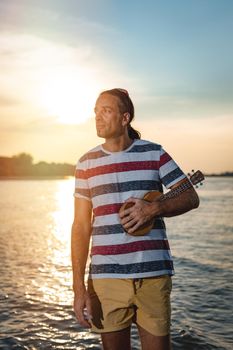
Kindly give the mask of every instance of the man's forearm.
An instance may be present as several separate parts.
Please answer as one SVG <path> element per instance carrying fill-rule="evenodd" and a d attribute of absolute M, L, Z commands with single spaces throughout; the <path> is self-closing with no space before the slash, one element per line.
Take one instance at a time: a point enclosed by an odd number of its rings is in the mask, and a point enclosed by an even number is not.
<path fill-rule="evenodd" d="M 158 202 L 154 209 L 156 217 L 158 214 L 158 209 L 159 211 L 159 216 L 169 217 L 183 214 L 184 213 L 196 208 L 199 206 L 199 200 L 198 196 L 196 192 L 193 188 L 191 188 L 182 193 L 178 196 L 174 198 L 169 198 Z M 158 204 L 159 210 L 157 207 Z M 152 209 L 153 211 L 153 207 L 152 205 Z"/>
<path fill-rule="evenodd" d="M 73 272 L 73 290 L 76 295 L 85 291 L 85 286 L 84 282 L 87 259 L 89 250 L 90 236 L 90 232 L 86 232 L 78 225 L 74 223 L 72 226 L 71 245 L 72 266 Z"/>

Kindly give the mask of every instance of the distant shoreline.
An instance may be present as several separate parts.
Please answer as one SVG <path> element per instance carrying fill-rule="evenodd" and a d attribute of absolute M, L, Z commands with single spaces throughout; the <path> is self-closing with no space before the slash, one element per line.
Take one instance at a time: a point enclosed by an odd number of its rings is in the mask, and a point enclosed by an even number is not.
<path fill-rule="evenodd" d="M 54 176 L 56 175 L 48 176 L 38 176 L 34 175 L 36 176 L 0 176 L 0 181 L 3 180 L 63 180 L 61 179 L 65 180 L 73 178 L 75 176 Z"/>
<path fill-rule="evenodd" d="M 233 177 L 233 172 L 225 172 L 227 173 L 215 174 L 204 174 L 205 177 Z"/>
<path fill-rule="evenodd" d="M 33 180 L 66 179 L 71 178 L 75 176 L 76 167 L 74 164 L 64 163 L 54 163 L 56 162 L 49 163 L 42 161 L 35 164 L 33 162 L 33 157 L 29 154 L 23 152 L 15 156 L 10 157 L 0 156 L 0 180 Z M 233 177 L 233 170 L 226 170 L 220 173 L 214 173 L 204 174 L 205 177 Z"/>
<path fill-rule="evenodd" d="M 66 180 L 74 178 L 74 176 L 68 175 L 60 176 L 62 175 L 50 175 L 52 176 L 47 175 L 43 176 L 32 175 L 28 176 L 0 176 L 0 181 L 9 180 Z M 233 177 L 233 173 L 224 173 L 222 174 L 204 174 L 205 177 Z"/>

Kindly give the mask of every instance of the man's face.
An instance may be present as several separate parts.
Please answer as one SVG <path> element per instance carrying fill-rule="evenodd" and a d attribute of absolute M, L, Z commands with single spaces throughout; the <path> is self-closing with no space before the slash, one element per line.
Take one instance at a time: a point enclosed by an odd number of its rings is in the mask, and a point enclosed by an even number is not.
<path fill-rule="evenodd" d="M 118 98 L 109 94 L 105 93 L 98 98 L 96 102 L 95 109 L 94 109 L 96 117 L 96 128 L 98 136 L 106 139 L 115 138 L 120 136 L 124 134 L 125 127 L 126 123 L 125 116 L 120 112 L 119 107 L 119 102 Z"/>

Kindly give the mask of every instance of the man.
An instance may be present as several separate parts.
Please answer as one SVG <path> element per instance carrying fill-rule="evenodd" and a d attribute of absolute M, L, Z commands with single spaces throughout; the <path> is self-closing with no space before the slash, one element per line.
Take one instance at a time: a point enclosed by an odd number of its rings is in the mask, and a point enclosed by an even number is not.
<path fill-rule="evenodd" d="M 74 302 L 74 311 L 81 326 L 90 328 L 101 335 L 104 350 L 130 350 L 130 329 L 132 322 L 136 322 L 143 349 L 170 350 L 170 305 L 171 277 L 174 273 L 170 250 L 162 217 L 179 215 L 199 206 L 199 199 L 192 186 L 177 197 L 149 203 L 142 198 L 149 191 L 162 190 L 162 184 L 171 189 L 189 181 L 177 165 L 160 145 L 140 139 L 140 134 L 132 128 L 131 122 L 134 117 L 134 107 L 127 91 L 122 89 L 113 89 L 102 92 L 96 101 L 95 110 L 97 135 L 105 139 L 105 143 L 96 147 L 85 154 L 78 162 L 76 171 L 75 206 L 75 214 L 72 229 L 72 255 Z M 155 217 L 154 225 L 150 232 L 143 236 L 134 236 L 137 229 Z M 89 271 L 88 287 L 86 287 L 84 279 L 91 236 L 92 237 L 91 260 Z M 134 204 L 129 208 L 119 213 L 120 206 L 126 201 Z"/>

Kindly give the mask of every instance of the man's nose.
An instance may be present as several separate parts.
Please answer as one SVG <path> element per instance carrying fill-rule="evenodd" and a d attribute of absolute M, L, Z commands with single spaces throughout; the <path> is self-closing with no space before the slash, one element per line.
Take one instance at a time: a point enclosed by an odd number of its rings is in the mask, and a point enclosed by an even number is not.
<path fill-rule="evenodd" d="M 102 119 L 103 115 L 103 110 L 98 110 L 96 113 L 95 119 L 97 120 L 97 121 Z"/>

